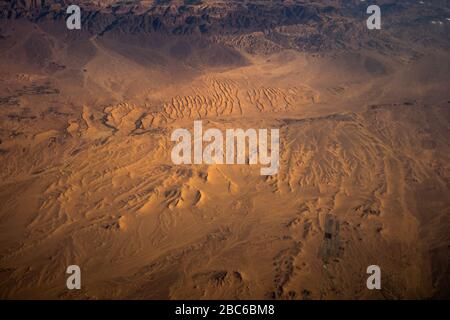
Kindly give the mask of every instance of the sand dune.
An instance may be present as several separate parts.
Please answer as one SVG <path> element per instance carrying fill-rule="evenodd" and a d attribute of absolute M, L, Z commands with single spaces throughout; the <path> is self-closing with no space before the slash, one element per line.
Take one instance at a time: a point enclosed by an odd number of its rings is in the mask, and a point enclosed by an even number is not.
<path fill-rule="evenodd" d="M 158 29 L 155 20 L 146 20 L 144 35 L 128 16 L 113 24 L 92 15 L 88 29 L 75 36 L 50 26 L 60 22 L 58 14 L 49 12 L 44 20 L 6 17 L 5 12 L 13 12 L 4 4 L 1 23 L 0 144 L 0 294 L 1 298 L 134 299 L 363 299 L 448 298 L 450 226 L 449 217 L 450 112 L 448 39 L 441 30 L 428 25 L 430 44 L 425 43 L 403 19 L 417 10 L 416 5 L 391 13 L 387 29 L 372 39 L 366 30 L 346 28 L 357 21 L 350 6 L 339 14 L 330 7 L 314 2 L 307 9 L 287 7 L 298 15 L 272 18 L 280 23 L 265 33 L 260 30 L 278 11 L 261 7 L 268 20 L 248 22 L 221 2 L 204 7 L 189 7 L 193 16 L 208 12 L 216 23 L 206 24 L 204 35 L 197 33 L 200 23 L 178 30 L 178 3 L 165 12 L 169 17 L 154 9 L 160 21 L 173 21 Z M 261 176 L 257 165 L 174 165 L 171 160 L 171 132 L 177 128 L 192 128 L 194 120 L 203 120 L 204 128 L 280 128 L 280 170 L 275 176 Z M 70 291 L 65 287 L 67 265 L 78 264 L 82 271 L 82 289 Z M 366 267 L 373 264 L 381 266 L 383 290 L 366 289 Z M 426 8 L 425 14 L 438 14 L 439 5 Z M 318 24 L 323 26 L 323 38 L 315 38 Z M 100 16 L 109 12 L 106 4 Z"/>

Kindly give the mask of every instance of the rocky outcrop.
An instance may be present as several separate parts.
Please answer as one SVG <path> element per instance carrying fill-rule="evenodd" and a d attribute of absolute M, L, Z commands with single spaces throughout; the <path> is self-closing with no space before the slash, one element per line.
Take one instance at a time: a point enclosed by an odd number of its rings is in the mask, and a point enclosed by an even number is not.
<path fill-rule="evenodd" d="M 102 36 L 108 33 L 125 34 L 151 34 L 156 33 L 179 36 L 199 36 L 253 53 L 271 53 L 287 48 L 302 51 L 322 52 L 337 49 L 379 48 L 398 37 L 411 41 L 432 41 L 429 28 L 435 25 L 442 29 L 430 30 L 443 38 L 448 30 L 447 15 L 440 7 L 431 5 L 423 6 L 416 3 L 400 3 L 390 0 L 379 1 L 383 15 L 383 32 L 370 32 L 365 25 L 367 4 L 359 1 L 263 1 L 197 1 L 191 0 L 113 1 L 63 0 L 14 0 L 0 2 L 0 19 L 15 19 L 26 18 L 36 22 L 52 20 L 61 22 L 66 16 L 66 7 L 71 4 L 79 4 L 82 9 L 82 21 L 83 29 L 92 35 Z M 408 28 L 422 23 L 423 37 L 409 31 Z M 394 43 L 389 43 L 392 51 L 399 50 Z M 398 41 L 399 46 L 405 41 Z"/>

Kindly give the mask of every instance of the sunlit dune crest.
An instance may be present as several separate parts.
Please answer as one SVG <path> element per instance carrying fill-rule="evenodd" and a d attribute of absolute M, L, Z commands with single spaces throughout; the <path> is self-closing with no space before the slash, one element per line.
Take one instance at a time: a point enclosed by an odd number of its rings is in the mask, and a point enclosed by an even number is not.
<path fill-rule="evenodd" d="M 426 5 L 410 1 L 379 0 L 383 14 L 382 30 L 367 30 L 365 22 L 367 4 L 359 1 L 248 1 L 154 1 L 71 1 L 82 6 L 84 17 L 81 30 L 66 30 L 64 6 L 57 1 L 0 1 L 0 298 L 111 299 L 374 299 L 449 298 L 450 195 L 450 60 L 449 25 L 439 0 Z M 215 155 L 213 164 L 174 164 L 171 158 L 171 133 L 178 128 L 192 129 L 195 121 L 201 121 L 204 131 L 213 127 L 225 133 L 227 129 L 279 129 L 279 165 L 275 175 L 260 175 L 261 165 L 227 164 Z M 80 265 L 83 285 L 79 291 L 66 289 L 67 265 Z M 378 265 L 382 271 L 382 290 L 367 290 L 367 266 Z M 431 21 L 441 19 L 444 25 L 433 25 Z"/>

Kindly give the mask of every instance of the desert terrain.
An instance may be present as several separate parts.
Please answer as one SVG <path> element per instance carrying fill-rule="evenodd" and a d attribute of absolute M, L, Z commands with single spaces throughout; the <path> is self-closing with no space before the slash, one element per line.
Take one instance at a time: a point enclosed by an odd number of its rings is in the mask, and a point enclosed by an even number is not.
<path fill-rule="evenodd" d="M 450 9 L 448 1 L 377 1 L 382 13 L 382 30 L 367 30 L 367 2 L 331 0 L 321 1 L 45 1 L 0 1 L 0 298 L 5 299 L 420 299 L 449 298 L 450 286 Z M 277 175 L 262 176 L 257 165 L 174 165 L 171 160 L 171 132 L 178 128 L 191 129 L 195 120 L 202 120 L 204 128 L 278 128 L 280 132 L 280 165 Z M 82 7 L 82 30 L 67 30 L 65 8 L 74 2 Z M 82 271 L 81 290 L 66 289 L 66 267 L 77 264 Z M 382 290 L 367 290 L 368 265 L 380 265 Z"/>

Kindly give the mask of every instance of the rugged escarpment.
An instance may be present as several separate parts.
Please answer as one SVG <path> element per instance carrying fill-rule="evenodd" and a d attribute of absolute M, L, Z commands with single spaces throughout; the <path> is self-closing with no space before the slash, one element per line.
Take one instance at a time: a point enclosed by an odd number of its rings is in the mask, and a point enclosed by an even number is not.
<path fill-rule="evenodd" d="M 392 51 L 399 47 L 404 47 L 401 41 L 415 36 L 415 40 L 427 44 L 436 39 L 435 33 L 443 35 L 448 31 L 448 24 L 440 25 L 448 16 L 448 8 L 444 10 L 439 0 L 423 6 L 419 3 L 411 1 L 394 2 L 390 1 L 379 1 L 383 16 L 383 35 L 368 32 L 365 24 L 367 4 L 357 1 L 182 1 L 101 1 L 95 2 L 78 0 L 74 1 L 61 0 L 41 1 L 14 0 L 0 2 L 0 18 L 15 19 L 25 18 L 35 22 L 54 21 L 61 24 L 66 17 L 65 10 L 69 4 L 79 4 L 83 12 L 83 29 L 91 34 L 100 35 L 107 33 L 132 34 L 143 34 L 156 33 L 168 35 L 196 35 L 211 38 L 253 53 L 269 53 L 288 48 L 303 51 L 321 51 L 335 49 L 348 49 L 375 48 Z M 432 21 L 442 29 L 435 29 L 431 34 L 428 30 Z M 410 33 L 411 27 L 419 25 L 423 28 Z M 421 33 L 427 36 L 427 42 L 419 37 Z M 385 42 L 387 36 L 390 43 Z"/>

